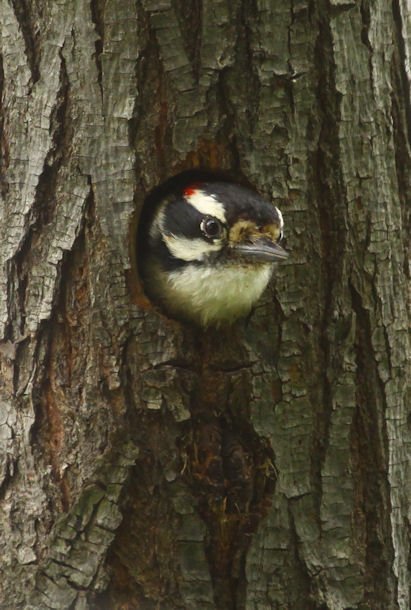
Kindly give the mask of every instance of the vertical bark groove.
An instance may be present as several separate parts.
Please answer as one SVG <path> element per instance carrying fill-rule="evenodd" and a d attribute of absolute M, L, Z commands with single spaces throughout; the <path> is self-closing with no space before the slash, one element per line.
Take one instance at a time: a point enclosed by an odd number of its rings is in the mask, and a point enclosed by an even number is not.
<path fill-rule="evenodd" d="M 25 52 L 31 72 L 32 85 L 33 87 L 40 77 L 40 64 L 39 33 L 36 27 L 35 19 L 32 10 L 32 2 L 25 0 L 12 0 L 13 9 L 23 36 L 25 44 Z"/>

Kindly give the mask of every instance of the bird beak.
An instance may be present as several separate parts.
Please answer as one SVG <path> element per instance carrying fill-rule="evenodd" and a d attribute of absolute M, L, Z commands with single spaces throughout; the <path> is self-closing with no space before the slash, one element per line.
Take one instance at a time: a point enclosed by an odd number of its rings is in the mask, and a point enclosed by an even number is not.
<path fill-rule="evenodd" d="M 232 255 L 241 259 L 252 262 L 262 262 L 272 263 L 287 259 L 288 253 L 278 244 L 267 238 L 259 237 L 251 240 L 245 243 L 238 243 L 230 248 Z"/>

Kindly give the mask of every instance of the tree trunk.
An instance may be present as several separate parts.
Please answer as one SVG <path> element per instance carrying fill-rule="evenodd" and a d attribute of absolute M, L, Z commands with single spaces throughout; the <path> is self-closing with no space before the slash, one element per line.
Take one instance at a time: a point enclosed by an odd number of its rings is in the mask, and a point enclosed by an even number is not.
<path fill-rule="evenodd" d="M 90 0 L 1 0 L 1 242 L 0 342 L 0 605 L 1 609 L 150 610 L 409 610 L 410 500 L 409 336 L 410 154 L 411 118 L 410 89 L 411 22 L 406 0 Z M 163 317 L 145 298 L 136 273 L 135 237 L 139 214 L 148 192 L 171 175 L 195 167 L 227 170 L 248 181 L 283 210 L 290 258 L 276 272 L 271 286 L 249 319 L 227 330 L 202 332 Z"/>

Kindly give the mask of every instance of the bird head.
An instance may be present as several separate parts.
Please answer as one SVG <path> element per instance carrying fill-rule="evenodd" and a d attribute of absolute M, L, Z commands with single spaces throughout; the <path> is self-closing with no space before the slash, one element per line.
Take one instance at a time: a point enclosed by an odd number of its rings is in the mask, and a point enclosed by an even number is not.
<path fill-rule="evenodd" d="M 239 317 L 247 315 L 269 282 L 275 263 L 285 260 L 288 255 L 279 243 L 283 235 L 283 219 L 280 210 L 253 191 L 240 185 L 228 182 L 202 182 L 188 185 L 166 196 L 155 209 L 149 221 L 140 232 L 140 271 L 147 294 L 173 317 L 197 323 L 203 326 L 228 323 Z"/>

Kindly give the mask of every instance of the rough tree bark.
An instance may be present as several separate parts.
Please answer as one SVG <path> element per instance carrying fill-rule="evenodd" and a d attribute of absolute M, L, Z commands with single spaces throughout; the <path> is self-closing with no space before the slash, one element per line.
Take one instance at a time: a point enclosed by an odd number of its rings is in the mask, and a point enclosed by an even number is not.
<path fill-rule="evenodd" d="M 410 11 L 405 0 L 10 0 L 1 0 L 1 110 L 0 368 L 0 605 L 2 609 L 321 610 L 409 609 L 410 429 L 406 398 L 409 386 L 410 96 Z M 133 244 L 139 211 L 148 192 L 168 176 L 198 166 L 230 170 L 279 204 L 285 215 L 289 260 L 278 269 L 271 287 L 249 320 L 227 331 L 202 333 L 164 318 L 146 302 L 138 282 Z"/>

